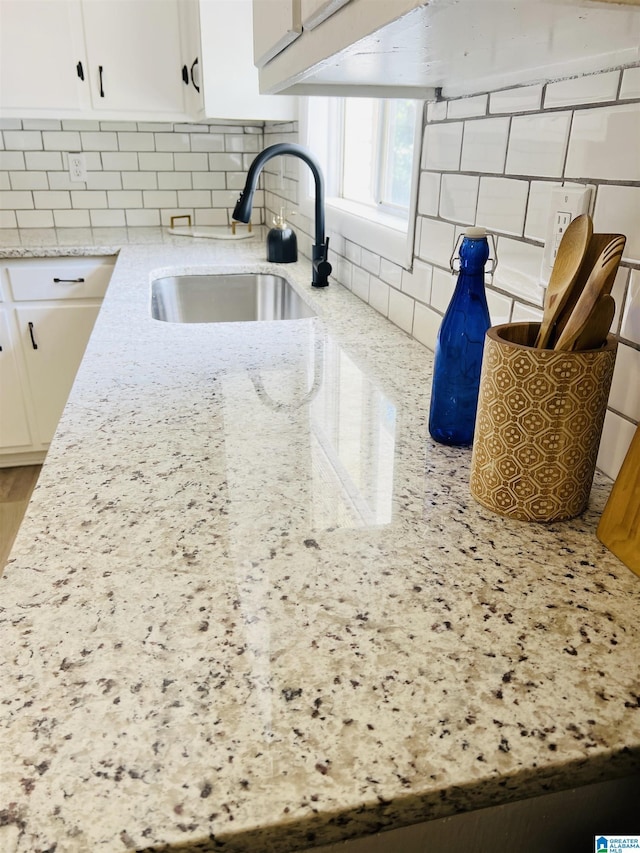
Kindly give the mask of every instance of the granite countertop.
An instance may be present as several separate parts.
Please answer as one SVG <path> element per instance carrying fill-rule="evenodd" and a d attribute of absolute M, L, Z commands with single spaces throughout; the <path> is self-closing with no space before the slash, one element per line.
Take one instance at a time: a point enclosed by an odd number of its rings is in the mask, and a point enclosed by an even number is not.
<path fill-rule="evenodd" d="M 75 237 L 77 254 L 120 249 L 113 279 L 0 587 L 1 715 L 0 848 L 4 851 L 226 850 L 283 853 L 517 799 L 632 774 L 640 770 L 639 580 L 597 541 L 594 532 L 611 484 L 597 475 L 588 512 L 576 520 L 544 526 L 506 520 L 477 505 L 469 495 L 470 450 L 440 447 L 427 434 L 431 354 L 339 285 L 312 292 L 309 264 L 266 265 L 261 239 L 226 243 L 149 235 L 140 238 Z M 150 319 L 149 281 L 166 272 L 260 269 L 288 276 L 319 316 L 285 323 L 172 325 Z M 5 236 L 4 257 L 70 253 L 72 237 L 21 245 Z"/>

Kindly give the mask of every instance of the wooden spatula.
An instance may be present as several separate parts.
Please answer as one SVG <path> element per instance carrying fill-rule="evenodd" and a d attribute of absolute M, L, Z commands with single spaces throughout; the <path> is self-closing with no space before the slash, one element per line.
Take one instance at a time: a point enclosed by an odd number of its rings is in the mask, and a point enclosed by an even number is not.
<path fill-rule="evenodd" d="M 542 322 L 534 346 L 543 348 L 549 346 L 554 325 L 568 299 L 581 267 L 593 230 L 591 217 L 587 214 L 583 214 L 571 221 L 564 234 L 560 243 L 546 292 Z"/>
<path fill-rule="evenodd" d="M 593 268 L 582 292 L 568 320 L 553 349 L 568 351 L 573 349 L 579 337 L 583 332 L 598 300 L 611 288 L 623 251 L 626 240 L 624 236 L 618 235 L 605 247 Z"/>
<path fill-rule="evenodd" d="M 614 485 L 597 528 L 598 539 L 627 566 L 635 573 L 640 575 L 640 425 L 639 425 Z"/>
<path fill-rule="evenodd" d="M 577 351 L 600 348 L 605 342 L 615 315 L 615 301 L 611 295 L 604 293 L 597 301 L 581 333 L 572 348 Z"/>

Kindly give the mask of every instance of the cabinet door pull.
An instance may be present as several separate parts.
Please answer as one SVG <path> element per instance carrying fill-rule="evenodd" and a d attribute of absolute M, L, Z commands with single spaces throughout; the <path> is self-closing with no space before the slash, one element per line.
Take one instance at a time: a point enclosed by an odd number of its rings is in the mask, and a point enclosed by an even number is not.
<path fill-rule="evenodd" d="M 32 346 L 34 350 L 38 350 L 38 346 L 35 341 L 34 334 L 34 328 L 33 324 L 30 320 L 28 324 L 28 325 Z"/>
<path fill-rule="evenodd" d="M 189 85 L 189 73 L 188 69 L 186 65 L 185 64 L 182 68 L 181 72 L 182 80 L 185 85 Z"/>
<path fill-rule="evenodd" d="M 105 98 L 103 83 L 103 66 L 99 64 L 99 86 L 100 88 L 99 93 L 101 98 Z"/>
<path fill-rule="evenodd" d="M 192 83 L 197 92 L 200 92 L 200 86 L 196 82 L 194 78 L 194 70 L 195 66 L 199 64 L 199 60 L 197 56 L 191 66 L 190 73 Z"/>
<path fill-rule="evenodd" d="M 79 61 L 76 66 L 77 76 L 78 76 L 80 80 L 84 81 L 85 77 L 84 78 L 84 73 L 83 66 L 81 61 Z"/>
<path fill-rule="evenodd" d="M 53 280 L 54 283 L 84 283 L 86 278 L 80 277 L 73 279 L 65 279 L 54 277 Z"/>

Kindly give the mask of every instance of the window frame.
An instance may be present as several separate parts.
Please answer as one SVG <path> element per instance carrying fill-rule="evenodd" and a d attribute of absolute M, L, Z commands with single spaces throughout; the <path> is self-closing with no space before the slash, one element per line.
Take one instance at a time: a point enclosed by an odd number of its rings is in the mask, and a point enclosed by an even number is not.
<path fill-rule="evenodd" d="M 417 100 L 410 198 L 407 220 L 381 209 L 340 198 L 337 194 L 338 169 L 333 173 L 325 173 L 326 192 L 325 205 L 326 230 L 337 234 L 407 269 L 411 268 L 413 261 L 420 171 L 421 149 L 424 120 L 424 101 Z M 338 118 L 342 112 L 334 102 L 341 99 L 328 99 L 329 120 L 336 128 L 327 142 L 327 155 L 342 168 L 342 127 Z M 314 217 L 313 197 L 310 192 L 311 185 L 306 167 L 301 163 L 299 186 L 299 207 L 302 213 L 313 221 Z M 314 98 L 303 98 L 300 106 L 299 135 L 301 144 L 314 150 L 310 138 L 309 106 Z"/>

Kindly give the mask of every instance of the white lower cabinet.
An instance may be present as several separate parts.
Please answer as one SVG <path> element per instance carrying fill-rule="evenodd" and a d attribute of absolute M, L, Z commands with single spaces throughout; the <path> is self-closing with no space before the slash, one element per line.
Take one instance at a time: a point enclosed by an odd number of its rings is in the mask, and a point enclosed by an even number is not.
<path fill-rule="evenodd" d="M 48 444 L 52 438 L 67 400 L 99 310 L 99 305 L 30 305 L 17 308 L 16 315 L 20 331 L 30 395 L 34 404 L 36 436 L 41 444 Z"/>
<path fill-rule="evenodd" d="M 43 457 L 54 434 L 73 384 L 113 269 L 113 258 L 62 258 L 6 261 L 0 279 L 0 418 L 0 467 L 38 461 Z"/>
<path fill-rule="evenodd" d="M 4 307 L 0 307 L 0 454 L 7 448 L 27 448 L 32 444 L 32 440 L 23 396 L 21 379 L 18 368 L 18 360 L 16 356 L 16 343 L 10 332 L 10 328 L 7 316 L 7 311 Z"/>

